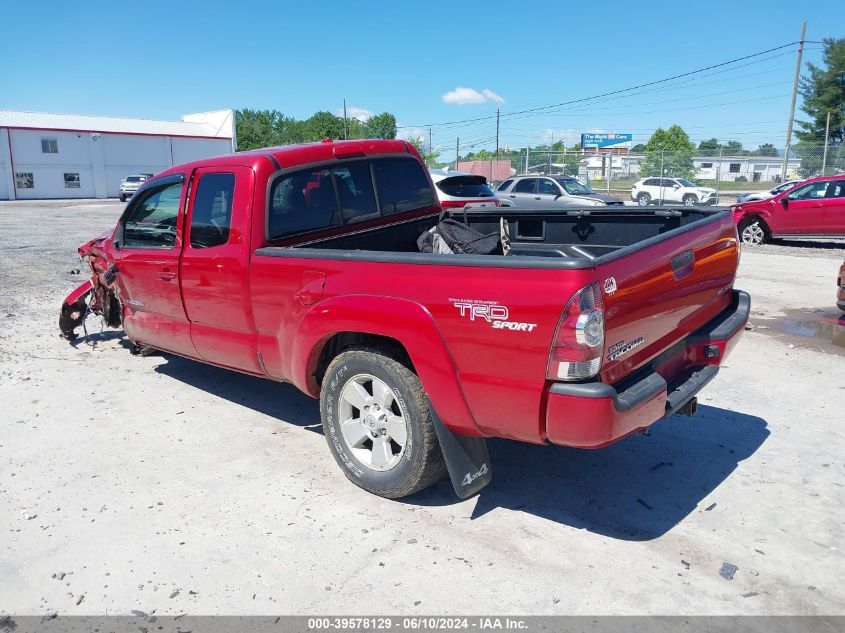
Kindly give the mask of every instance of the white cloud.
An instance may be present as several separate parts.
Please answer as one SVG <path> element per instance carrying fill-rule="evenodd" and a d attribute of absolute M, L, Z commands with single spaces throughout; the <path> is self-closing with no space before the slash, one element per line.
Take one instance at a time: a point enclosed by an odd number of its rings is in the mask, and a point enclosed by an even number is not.
<path fill-rule="evenodd" d="M 496 93 L 488 89 L 483 89 L 482 93 L 487 100 L 498 103 L 504 103 L 505 99 Z"/>
<path fill-rule="evenodd" d="M 374 114 L 370 111 L 359 107 L 351 106 L 346 108 L 348 117 L 356 119 L 363 123 L 370 119 Z M 342 117 L 344 113 L 342 108 L 338 108 L 336 111 L 336 115 Z"/>
<path fill-rule="evenodd" d="M 410 140 L 423 139 L 427 145 L 428 133 L 428 128 L 410 127 L 402 127 L 399 125 L 397 131 L 397 139 L 412 141 Z"/>
<path fill-rule="evenodd" d="M 504 103 L 505 99 L 496 93 L 486 88 L 480 92 L 472 88 L 458 87 L 457 88 L 442 95 L 441 99 L 444 103 L 460 105 L 473 104 L 479 104 L 489 102 Z"/>

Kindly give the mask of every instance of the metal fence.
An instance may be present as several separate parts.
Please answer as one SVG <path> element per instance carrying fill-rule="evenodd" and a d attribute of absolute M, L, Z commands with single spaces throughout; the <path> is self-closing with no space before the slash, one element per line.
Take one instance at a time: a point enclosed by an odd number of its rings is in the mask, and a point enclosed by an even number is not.
<path fill-rule="evenodd" d="M 534 175 L 573 176 L 588 184 L 595 190 L 611 193 L 629 200 L 632 185 L 640 179 L 650 177 L 685 178 L 700 186 L 716 189 L 721 203 L 729 204 L 745 192 L 770 190 L 785 180 L 796 180 L 823 175 L 845 174 L 845 144 L 811 145 L 799 143 L 792 147 L 789 158 L 785 160 L 782 151 L 775 150 L 766 155 L 748 151 L 730 153 L 720 150 L 689 152 L 656 151 L 637 154 L 616 150 L 612 152 L 530 150 L 500 151 L 499 160 L 459 161 L 458 170 L 479 173 L 495 184 L 512 175 Z"/>

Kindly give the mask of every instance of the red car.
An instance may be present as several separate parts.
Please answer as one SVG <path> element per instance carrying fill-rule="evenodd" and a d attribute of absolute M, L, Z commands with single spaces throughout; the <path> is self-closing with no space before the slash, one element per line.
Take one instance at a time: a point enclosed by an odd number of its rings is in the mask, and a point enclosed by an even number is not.
<path fill-rule="evenodd" d="M 845 238 L 845 175 L 811 178 L 768 199 L 732 205 L 731 210 L 742 242 L 751 245 L 758 245 L 772 238 Z"/>
<path fill-rule="evenodd" d="M 840 268 L 838 277 L 837 282 L 838 289 L 837 296 L 837 306 L 841 311 L 845 312 L 845 261 Z"/>
<path fill-rule="evenodd" d="M 403 140 L 331 142 L 241 152 L 173 167 L 145 183 L 129 203 L 115 229 L 79 248 L 92 267 L 93 278 L 64 300 L 60 331 L 70 339 L 89 311 L 101 314 L 109 325 L 122 328 L 139 350 L 154 348 L 264 378 L 290 383 L 319 400 L 325 436 L 336 461 L 349 479 L 366 490 L 390 498 L 413 494 L 448 473 L 461 498 L 483 488 L 493 474 L 484 438 L 497 437 L 581 447 L 602 447 L 676 412 L 694 414 L 697 394 L 714 376 L 743 331 L 751 307 L 748 294 L 733 289 L 739 253 L 735 229 L 727 211 L 586 209 L 564 213 L 511 208 L 460 211 L 461 231 L 477 233 L 494 245 L 479 255 L 478 240 L 465 241 L 460 253 L 420 252 L 432 229 L 445 227 L 430 177 L 415 149 Z M 500 235 L 505 225 L 510 231 L 510 250 Z"/>

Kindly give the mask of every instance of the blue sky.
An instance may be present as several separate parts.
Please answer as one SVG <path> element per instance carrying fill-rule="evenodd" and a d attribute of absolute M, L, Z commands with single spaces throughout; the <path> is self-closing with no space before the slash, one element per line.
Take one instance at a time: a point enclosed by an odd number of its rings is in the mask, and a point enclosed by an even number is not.
<path fill-rule="evenodd" d="M 0 42 L 0 109 L 178 119 L 180 114 L 229 107 L 272 108 L 303 119 L 318 110 L 337 111 L 345 97 L 351 112 L 393 112 L 406 135 L 426 134 L 431 123 L 434 143 L 447 159 L 458 135 L 464 146 L 494 146 L 495 110 L 501 108 L 501 145 L 516 147 L 563 138 L 571 143 L 581 131 L 629 132 L 643 142 L 656 127 L 680 123 L 695 141 L 713 136 L 755 147 L 763 141 L 783 145 L 795 57 L 793 47 L 697 76 L 629 94 L 535 113 L 513 114 L 519 110 L 587 97 L 675 75 L 798 40 L 802 18 L 808 21 L 807 40 L 845 36 L 840 1 L 710 2 L 690 5 L 675 2 L 401 2 L 236 2 L 145 2 L 129 3 L 87 1 L 73 4 L 11 3 L 3 8 L 4 35 Z M 819 62 L 820 45 L 808 43 L 804 59 Z M 476 118 L 483 120 L 449 125 L 442 123 Z"/>

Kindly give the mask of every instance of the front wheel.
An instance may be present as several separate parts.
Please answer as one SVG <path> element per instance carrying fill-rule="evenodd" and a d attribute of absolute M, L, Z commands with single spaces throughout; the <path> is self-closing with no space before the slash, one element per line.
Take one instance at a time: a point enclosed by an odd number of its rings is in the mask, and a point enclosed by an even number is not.
<path fill-rule="evenodd" d="M 696 196 L 692 194 L 689 194 L 683 197 L 683 202 L 684 206 L 690 207 L 694 206 L 699 202 Z"/>
<path fill-rule="evenodd" d="M 120 202 L 124 202 L 126 201 L 126 197 L 125 196 L 121 194 L 119 197 Z"/>
<path fill-rule="evenodd" d="M 322 382 L 321 399 L 321 414 L 325 436 L 335 459 L 347 477 L 358 486 L 374 494 L 388 498 L 399 498 L 418 492 L 439 480 L 447 471 L 433 424 L 429 402 L 419 378 L 412 371 L 381 348 L 361 348 L 347 351 L 336 357 L 329 366 Z"/>
<path fill-rule="evenodd" d="M 767 232 L 761 220 L 757 218 L 752 218 L 741 221 L 738 228 L 740 238 L 744 244 L 756 246 L 764 243 L 767 238 Z"/>
<path fill-rule="evenodd" d="M 649 194 L 645 193 L 642 193 L 637 196 L 637 202 L 639 206 L 647 206 L 651 203 L 651 198 Z"/>

